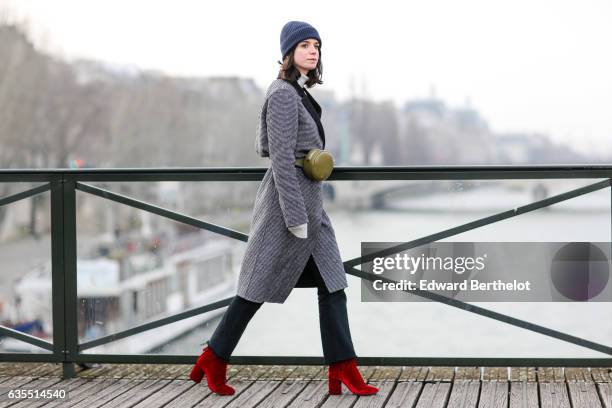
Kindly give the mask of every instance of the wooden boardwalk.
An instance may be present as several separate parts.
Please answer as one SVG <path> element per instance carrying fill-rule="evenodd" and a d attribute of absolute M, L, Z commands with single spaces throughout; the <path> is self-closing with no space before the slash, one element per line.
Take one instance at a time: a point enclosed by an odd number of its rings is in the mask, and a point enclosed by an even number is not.
<path fill-rule="evenodd" d="M 549 407 L 554 408 L 612 408 L 612 368 L 564 368 L 448 367 L 413 367 L 363 366 L 359 369 L 368 382 L 381 388 L 377 395 L 360 397 L 350 394 L 343 385 L 343 395 L 333 396 L 327 394 L 326 366 L 298 366 L 230 365 L 228 370 L 229 384 L 237 389 L 234 396 L 219 396 L 210 392 L 204 381 L 197 385 L 187 378 L 191 365 L 173 365 L 104 364 L 85 370 L 77 369 L 77 378 L 61 380 L 61 365 L 34 363 L 0 363 L 0 407 L 181 407 L 259 407 L 263 408 L 282 407 L 352 407 L 356 408 L 397 407 L 438 408 L 446 407 L 513 408 Z M 62 389 L 67 391 L 69 399 L 8 399 L 9 390 L 31 390 Z"/>

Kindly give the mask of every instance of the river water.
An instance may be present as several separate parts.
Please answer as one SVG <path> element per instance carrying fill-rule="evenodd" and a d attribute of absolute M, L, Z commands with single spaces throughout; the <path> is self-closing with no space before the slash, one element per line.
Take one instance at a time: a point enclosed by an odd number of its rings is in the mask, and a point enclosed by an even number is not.
<path fill-rule="evenodd" d="M 446 305 L 429 302 L 361 303 L 360 280 L 348 274 L 349 286 L 347 290 L 348 310 L 353 342 L 358 356 L 439 357 L 603 358 L 607 355 Z M 394 200 L 389 208 L 382 210 L 354 211 L 338 210 L 326 205 L 326 210 L 332 221 L 343 260 L 360 256 L 361 241 L 409 241 L 533 201 L 524 193 L 493 188 L 459 194 Z M 553 242 L 580 241 L 609 242 L 611 237 L 610 190 L 604 189 L 552 206 L 549 210 L 541 209 L 448 238 L 441 241 Z M 299 288 L 294 290 L 284 304 L 265 303 L 251 321 L 233 355 L 304 356 L 322 356 L 316 288 Z M 612 303 L 532 303 L 489 302 L 473 304 L 526 321 L 606 345 L 612 346 Z M 198 354 L 204 341 L 208 339 L 218 322 L 217 318 L 160 350 L 164 354 Z"/>

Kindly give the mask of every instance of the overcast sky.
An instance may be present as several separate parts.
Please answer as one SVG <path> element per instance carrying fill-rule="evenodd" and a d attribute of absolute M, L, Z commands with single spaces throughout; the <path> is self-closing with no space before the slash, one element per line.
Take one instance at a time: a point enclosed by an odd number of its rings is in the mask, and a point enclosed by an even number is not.
<path fill-rule="evenodd" d="M 66 58 L 85 57 L 163 71 L 175 75 L 235 75 L 252 78 L 264 89 L 276 77 L 280 55 L 279 37 L 282 26 L 289 20 L 307 21 L 317 29 L 322 38 L 323 89 L 333 90 L 341 100 L 350 96 L 352 77 L 354 93 L 379 100 L 391 99 L 399 107 L 408 99 L 428 96 L 432 90 L 451 107 L 463 107 L 467 102 L 480 112 L 496 132 L 526 131 L 547 133 L 556 141 L 571 143 L 581 151 L 612 152 L 612 2 L 608 0 L 521 0 L 325 1 L 313 0 L 301 2 L 274 1 L 100 0 L 0 0 L 0 5 L 31 21 L 33 33 L 42 47 Z"/>

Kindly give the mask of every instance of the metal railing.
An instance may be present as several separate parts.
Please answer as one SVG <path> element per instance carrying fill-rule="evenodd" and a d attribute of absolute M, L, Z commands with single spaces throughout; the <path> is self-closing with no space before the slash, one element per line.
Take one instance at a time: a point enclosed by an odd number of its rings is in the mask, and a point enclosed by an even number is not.
<path fill-rule="evenodd" d="M 229 298 L 83 343 L 78 342 L 77 319 L 77 269 L 76 190 L 81 191 L 235 239 L 246 242 L 248 238 L 246 234 L 87 184 L 85 182 L 190 181 L 260 181 L 267 168 L 214 168 L 57 169 L 0 170 L 0 182 L 45 182 L 43 185 L 0 199 L 0 207 L 50 190 L 51 215 L 52 299 L 53 343 L 7 327 L 0 326 L 0 335 L 11 337 L 42 348 L 52 353 L 0 353 L 0 361 L 41 362 L 63 363 L 64 378 L 75 376 L 74 363 L 151 363 L 192 364 L 198 356 L 180 355 L 119 354 L 86 354 L 85 350 L 226 306 L 231 302 Z M 612 197 L 612 165 L 534 165 L 523 166 L 336 167 L 329 180 L 428 180 L 549 179 L 603 178 L 604 180 L 445 230 L 373 254 L 344 261 L 345 273 L 367 280 L 394 281 L 354 268 L 379 256 L 385 256 L 439 240 L 603 189 L 610 188 Z M 360 365 L 508 366 L 612 366 L 612 358 L 541 358 L 365 357 L 357 357 Z M 612 347 L 591 341 L 434 293 L 418 290 L 411 293 L 466 311 L 612 356 Z M 230 364 L 268 364 L 323 365 L 323 357 L 296 356 L 231 356 Z"/>

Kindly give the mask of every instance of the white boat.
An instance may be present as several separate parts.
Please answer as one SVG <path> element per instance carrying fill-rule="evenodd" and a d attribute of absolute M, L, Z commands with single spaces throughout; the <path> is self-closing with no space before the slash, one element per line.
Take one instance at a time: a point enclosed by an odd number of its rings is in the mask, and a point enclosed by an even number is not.
<path fill-rule="evenodd" d="M 161 262 L 158 255 L 147 252 L 130 256 L 120 260 L 102 258 L 77 260 L 78 327 L 79 343 L 85 342 L 230 297 L 236 294 L 237 276 L 243 249 L 239 242 L 226 238 L 215 240 L 209 239 L 204 242 L 165 256 Z M 83 353 L 119 354 L 139 354 L 146 353 L 180 336 L 224 312 L 223 308 L 201 314 L 83 351 Z M 51 301 L 51 261 L 24 275 L 15 286 L 15 293 L 20 299 L 20 315 L 42 320 L 47 336 L 45 340 L 52 342 Z M 0 352 L 42 352 L 40 348 L 16 339 L 6 337 L 0 340 Z"/>

